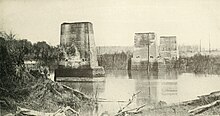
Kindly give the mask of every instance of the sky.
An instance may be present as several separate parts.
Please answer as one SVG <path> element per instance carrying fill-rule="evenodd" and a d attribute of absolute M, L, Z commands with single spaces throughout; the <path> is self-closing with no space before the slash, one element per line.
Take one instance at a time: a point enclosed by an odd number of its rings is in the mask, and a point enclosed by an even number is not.
<path fill-rule="evenodd" d="M 88 21 L 93 23 L 94 32 L 96 45 L 101 46 L 130 46 L 134 45 L 134 33 L 141 32 L 156 32 L 157 37 L 165 35 L 176 35 L 178 44 L 193 45 L 199 45 L 201 39 L 202 47 L 208 48 L 208 44 L 210 40 L 212 49 L 220 48 L 220 0 L 0 0 L 0 31 L 12 32 L 16 34 L 18 38 L 27 39 L 33 42 L 41 41 L 45 41 L 52 45 L 58 45 L 60 40 L 60 25 L 64 22 L 75 22 Z"/>

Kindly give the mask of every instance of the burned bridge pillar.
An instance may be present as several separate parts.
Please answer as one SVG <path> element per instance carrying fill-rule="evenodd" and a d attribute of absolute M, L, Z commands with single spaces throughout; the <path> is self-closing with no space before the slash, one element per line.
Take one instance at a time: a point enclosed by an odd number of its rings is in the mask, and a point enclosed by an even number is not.
<path fill-rule="evenodd" d="M 86 63 L 84 64 L 91 66 L 89 67 L 94 67 L 98 66 L 97 56 L 95 43 L 94 38 L 94 34 L 93 27 L 92 23 L 88 22 L 78 22 L 74 23 L 65 23 L 61 24 L 61 29 L 60 46 L 63 47 L 69 56 L 69 58 L 72 57 L 70 53 L 69 55 L 68 52 L 69 49 L 75 49 L 71 51 L 75 51 L 76 54 L 75 54 L 71 54 L 77 56 L 81 59 L 77 59 L 79 60 L 83 60 L 81 61 Z"/>
<path fill-rule="evenodd" d="M 75 23 L 65 23 L 61 24 L 61 28 L 60 43 L 61 52 L 59 56 L 60 62 L 59 60 L 59 65 L 58 69 L 55 70 L 55 73 L 56 81 L 69 80 L 73 80 L 77 78 L 70 78 L 72 77 L 103 77 L 105 74 L 104 68 L 99 66 L 98 67 L 97 53 L 95 44 L 93 27 L 92 23 L 88 22 L 77 22 Z M 83 79 L 88 81 L 88 79 Z"/>

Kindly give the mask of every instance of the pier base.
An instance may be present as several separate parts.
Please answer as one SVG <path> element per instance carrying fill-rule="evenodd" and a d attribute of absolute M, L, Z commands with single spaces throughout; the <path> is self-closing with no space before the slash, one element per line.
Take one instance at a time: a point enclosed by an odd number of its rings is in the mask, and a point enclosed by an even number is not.
<path fill-rule="evenodd" d="M 88 68 L 84 69 L 67 68 L 59 68 L 55 70 L 55 76 L 54 80 L 57 81 L 97 81 L 95 80 L 99 81 L 104 80 L 101 78 L 104 78 L 105 74 L 104 68 L 102 67 L 97 66 L 97 67 Z"/>

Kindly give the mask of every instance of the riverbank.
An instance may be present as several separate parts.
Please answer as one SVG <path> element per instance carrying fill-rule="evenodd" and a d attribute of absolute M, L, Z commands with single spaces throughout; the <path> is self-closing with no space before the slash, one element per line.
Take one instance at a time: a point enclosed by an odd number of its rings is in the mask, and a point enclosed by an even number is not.
<path fill-rule="evenodd" d="M 60 84 L 53 81 L 47 78 L 40 74 L 34 76 L 28 73 L 29 72 L 24 72 L 24 74 L 23 75 L 29 78 L 32 78 L 30 82 L 29 80 L 25 87 L 19 87 L 12 93 L 8 93 L 7 89 L 3 90 L 2 88 L 1 93 L 5 94 L 0 99 L 1 101 L 1 111 L 2 115 L 8 114 L 9 113 L 16 114 L 17 111 L 18 113 L 18 108 L 24 108 L 41 112 L 55 112 L 61 108 L 62 107 L 70 106 L 73 109 L 78 112 L 83 109 L 89 108 L 93 108 L 93 104 L 91 99 L 84 94 L 65 85 Z"/>
<path fill-rule="evenodd" d="M 24 60 L 28 58 L 29 60 L 33 56 L 38 61 L 43 62 L 42 65 L 48 64 L 48 61 L 53 61 L 53 59 L 56 59 L 56 54 L 49 55 L 49 49 L 53 51 L 50 52 L 54 52 L 56 49 L 46 44 L 46 42 L 39 42 L 33 45 L 29 41 L 25 40 L 19 40 L 15 39 L 13 34 L 0 33 L 0 77 L 0 115 L 4 115 L 10 113 L 14 116 L 20 108 L 24 108 L 37 111 L 44 112 L 54 112 L 58 110 L 62 107 L 66 107 L 68 106 L 78 112 L 87 108 L 93 108 L 93 104 L 91 99 L 84 94 L 74 89 L 69 87 L 53 81 L 47 78 L 45 73 L 43 74 L 37 71 L 38 70 L 30 72 L 24 64 Z"/>
<path fill-rule="evenodd" d="M 158 105 L 153 108 L 148 109 L 143 111 L 143 114 L 146 116 L 150 116 L 154 115 L 159 116 L 181 116 L 198 115 L 208 115 L 206 116 L 215 115 L 219 115 L 220 113 L 220 91 L 215 91 L 217 92 L 213 92 L 208 95 L 206 95 L 198 96 L 198 99 L 187 101 L 184 102 L 167 105 L 162 104 Z"/>

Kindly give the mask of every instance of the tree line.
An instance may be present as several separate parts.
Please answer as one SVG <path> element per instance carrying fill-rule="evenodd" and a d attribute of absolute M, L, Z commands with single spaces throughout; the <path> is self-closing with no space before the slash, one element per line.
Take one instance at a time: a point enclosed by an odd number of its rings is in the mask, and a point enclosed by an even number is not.
<path fill-rule="evenodd" d="M 14 60 L 17 60 L 19 64 L 23 63 L 24 60 L 34 60 L 38 61 L 43 65 L 47 65 L 51 63 L 49 62 L 55 61 L 58 59 L 59 53 L 59 46 L 52 46 L 48 44 L 44 41 L 41 41 L 36 43 L 32 43 L 26 39 L 20 39 L 16 38 L 16 35 L 11 33 L 7 34 L 7 33 L 2 32 L 0 33 L 1 37 L 1 41 L 6 41 L 4 42 L 8 51 L 9 52 L 13 54 L 14 54 Z"/>
<path fill-rule="evenodd" d="M 122 53 L 107 54 L 99 55 L 98 57 L 98 61 L 99 65 L 104 67 L 104 69 L 109 70 L 127 70 L 128 66 L 128 61 L 130 57 L 131 59 L 131 55 L 130 53 L 120 52 Z"/>
<path fill-rule="evenodd" d="M 26 74 L 25 70 L 24 61 L 27 60 L 35 60 L 46 66 L 50 64 L 53 62 L 57 61 L 58 57 L 59 51 L 58 47 L 51 46 L 44 41 L 35 43 L 32 43 L 26 39 L 18 39 L 15 34 L 11 33 L 0 32 L 0 87 L 1 89 L 6 88 L 10 90 L 11 87 L 11 91 L 12 90 L 18 86 L 20 86 L 23 84 L 28 80 L 30 76 L 27 76 L 30 74 Z"/>
<path fill-rule="evenodd" d="M 83 104 L 91 101 L 82 93 L 74 90 L 69 87 L 63 85 L 58 83 L 56 83 L 49 79 L 45 76 L 40 73 L 32 73 L 25 69 L 24 60 L 36 60 L 42 64 L 40 65 L 48 65 L 52 61 L 58 61 L 59 47 L 50 46 L 46 42 L 42 42 L 32 43 L 25 39 L 18 39 L 14 34 L 10 33 L 8 34 L 0 31 L 0 104 L 3 115 L 8 113 L 8 112 L 16 114 L 18 110 L 18 106 L 21 107 L 29 108 L 41 111 L 51 111 L 59 109 L 62 106 L 70 106 L 71 108 L 78 109 L 85 105 Z"/>

